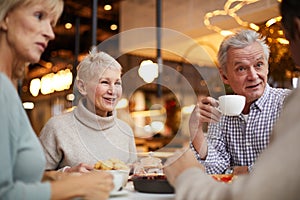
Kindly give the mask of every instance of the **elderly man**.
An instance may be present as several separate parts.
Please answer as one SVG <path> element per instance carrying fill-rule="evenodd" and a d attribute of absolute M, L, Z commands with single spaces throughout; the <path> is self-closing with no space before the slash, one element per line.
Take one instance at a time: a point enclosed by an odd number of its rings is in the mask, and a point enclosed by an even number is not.
<path fill-rule="evenodd" d="M 191 147 L 196 154 L 198 159 L 206 168 L 206 173 L 213 174 L 229 173 L 240 174 L 250 172 L 257 157 L 268 145 L 273 125 L 279 116 L 286 96 L 291 92 L 287 89 L 272 88 L 267 84 L 269 49 L 264 40 L 257 32 L 250 30 L 243 30 L 225 39 L 221 45 L 218 54 L 218 59 L 220 66 L 219 71 L 224 83 L 230 85 L 234 93 L 245 96 L 246 98 L 246 103 L 242 113 L 238 116 L 222 116 L 216 107 L 218 106 L 218 102 L 212 97 L 207 97 L 200 100 L 195 108 L 190 120 L 190 132 L 192 139 Z M 207 138 L 204 137 L 202 127 L 204 122 L 210 122 Z"/>
<path fill-rule="evenodd" d="M 278 200 L 286 199 L 293 200 L 299 199 L 300 193 L 300 178 L 297 172 L 300 167 L 299 145 L 300 137 L 299 131 L 300 127 L 299 118 L 300 120 L 300 110 L 299 106 L 300 96 L 300 88 L 297 88 L 286 100 L 286 105 L 275 127 L 269 147 L 260 155 L 256 162 L 256 166 L 250 176 L 248 175 L 240 176 L 230 184 L 220 184 L 207 175 L 201 170 L 201 166 L 194 158 L 193 153 L 189 150 L 182 155 L 180 154 L 180 158 L 176 160 L 179 156 L 168 159 L 166 163 L 165 172 L 170 183 L 174 185 L 176 189 L 176 199 L 191 199 L 195 200 L 199 199 L 216 199 L 220 200 L 224 199 L 241 200 L 250 199 L 263 200 L 267 199 Z M 281 6 L 282 20 L 286 36 L 290 42 L 290 47 L 293 58 L 297 66 L 300 66 L 300 1 L 296 0 L 282 0 Z"/>

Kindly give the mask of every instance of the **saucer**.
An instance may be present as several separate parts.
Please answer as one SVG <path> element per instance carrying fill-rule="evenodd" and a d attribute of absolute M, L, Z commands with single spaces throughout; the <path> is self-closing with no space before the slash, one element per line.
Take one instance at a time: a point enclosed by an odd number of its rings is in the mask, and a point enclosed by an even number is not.
<path fill-rule="evenodd" d="M 121 191 L 112 192 L 110 193 L 110 197 L 121 196 L 129 194 L 127 193 L 129 192 L 125 190 L 121 190 Z"/>

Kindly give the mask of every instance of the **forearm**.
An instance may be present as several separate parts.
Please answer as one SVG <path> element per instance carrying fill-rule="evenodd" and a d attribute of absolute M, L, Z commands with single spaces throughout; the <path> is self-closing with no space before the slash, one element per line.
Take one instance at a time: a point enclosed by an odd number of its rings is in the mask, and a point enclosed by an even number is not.
<path fill-rule="evenodd" d="M 80 182 L 72 180 L 74 177 L 72 178 L 67 178 L 63 180 L 60 180 L 51 182 L 51 200 L 70 199 L 77 197 L 82 197 L 84 196 L 84 192 L 82 189 Z"/>
<path fill-rule="evenodd" d="M 219 174 L 223 173 L 228 166 L 229 164 L 229 158 L 227 153 L 225 152 L 224 152 L 220 155 L 217 150 L 211 146 L 209 142 L 208 144 L 207 151 L 207 155 L 205 159 L 201 159 L 199 154 L 198 153 L 194 148 L 192 144 L 191 145 L 191 149 L 193 150 L 198 161 L 205 166 L 206 172 L 209 174 Z"/>
<path fill-rule="evenodd" d="M 206 158 L 208 150 L 207 147 L 208 149 L 207 144 L 207 142 L 202 130 L 200 131 L 198 131 L 197 135 L 193 138 L 192 143 L 193 146 L 195 150 L 199 155 L 202 160 L 204 160 Z"/>

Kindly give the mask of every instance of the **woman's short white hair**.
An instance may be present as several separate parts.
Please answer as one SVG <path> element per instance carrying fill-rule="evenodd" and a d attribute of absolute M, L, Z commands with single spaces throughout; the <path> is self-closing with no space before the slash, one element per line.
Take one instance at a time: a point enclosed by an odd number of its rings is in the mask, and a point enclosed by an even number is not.
<path fill-rule="evenodd" d="M 81 61 L 77 67 L 77 77 L 76 79 L 84 80 L 85 81 L 90 80 L 96 77 L 99 78 L 103 72 L 107 69 L 115 69 L 121 71 L 122 71 L 122 67 L 121 66 L 113 57 L 106 53 L 102 51 L 99 51 L 95 48 L 93 48 L 85 58 Z"/>

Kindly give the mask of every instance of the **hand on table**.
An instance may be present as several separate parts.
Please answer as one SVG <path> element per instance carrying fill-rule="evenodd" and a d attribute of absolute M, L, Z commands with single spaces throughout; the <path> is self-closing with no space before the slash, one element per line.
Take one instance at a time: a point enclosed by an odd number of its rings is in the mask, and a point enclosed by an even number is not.
<path fill-rule="evenodd" d="M 87 200 L 91 199 L 92 200 L 96 199 L 99 200 L 103 200 L 108 198 L 111 191 L 114 187 L 113 180 L 113 176 L 110 174 L 106 172 L 100 172 L 96 171 L 87 174 L 83 174 L 79 177 L 85 192 L 83 199 Z"/>
<path fill-rule="evenodd" d="M 110 173 L 102 171 L 92 171 L 89 173 L 68 173 L 60 172 L 63 176 L 56 181 L 52 181 L 51 183 L 52 190 L 52 194 L 51 199 L 69 199 L 73 197 L 79 197 L 86 200 L 93 200 L 95 199 L 100 200 L 104 200 L 108 198 L 111 192 L 114 187 L 113 181 L 113 177 Z"/>

